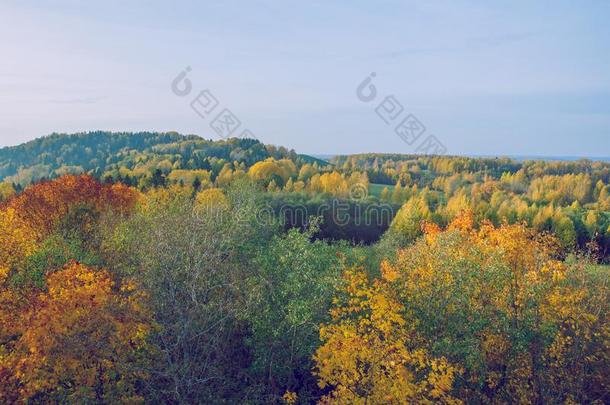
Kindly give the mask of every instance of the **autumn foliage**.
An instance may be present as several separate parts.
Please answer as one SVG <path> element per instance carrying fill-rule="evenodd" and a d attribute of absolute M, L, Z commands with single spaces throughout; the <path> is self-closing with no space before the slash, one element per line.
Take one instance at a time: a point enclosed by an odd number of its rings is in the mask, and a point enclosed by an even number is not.
<path fill-rule="evenodd" d="M 317 351 L 314 357 L 320 389 L 331 387 L 332 391 L 322 399 L 322 403 L 344 403 L 357 404 L 457 402 L 449 393 L 456 375 L 460 370 L 442 357 L 435 358 L 422 346 L 417 344 L 415 325 L 407 320 L 404 314 L 405 308 L 398 300 L 383 291 L 384 285 L 381 281 L 369 282 L 365 273 L 357 270 L 347 270 L 345 274 L 345 295 L 338 299 L 331 313 L 333 322 L 320 330 L 320 338 L 324 343 Z"/>
<path fill-rule="evenodd" d="M 4 203 L 4 209 L 11 209 L 36 233 L 39 238 L 49 234 L 72 207 L 85 205 L 97 211 L 112 209 L 121 212 L 126 212 L 134 206 L 138 196 L 138 192 L 121 184 L 109 185 L 100 183 L 92 177 L 87 175 L 74 176 L 69 174 L 54 180 L 33 185 L 27 188 L 23 192 Z"/>
<path fill-rule="evenodd" d="M 137 393 L 135 384 L 143 375 L 142 368 L 145 364 L 147 349 L 147 337 L 151 329 L 149 316 L 143 304 L 142 297 L 129 281 L 118 286 L 106 271 L 95 271 L 73 261 L 63 269 L 47 276 L 47 290 L 30 299 L 27 309 L 18 314 L 14 320 L 13 333 L 18 336 L 3 348 L 8 351 L 0 359 L 0 374 L 3 381 L 0 397 L 5 399 L 57 401 L 84 402 L 106 401 L 139 402 L 143 400 Z"/>
<path fill-rule="evenodd" d="M 608 291 L 586 267 L 556 260 L 558 242 L 549 236 L 538 235 L 521 224 L 496 227 L 487 222 L 475 230 L 472 214 L 461 214 L 443 231 L 434 224 L 424 224 L 424 238 L 413 246 L 400 251 L 395 261 L 382 263 L 380 279 L 370 281 L 365 273 L 356 269 L 346 270 L 344 286 L 332 312 L 333 321 L 321 330 L 322 345 L 315 354 L 316 370 L 321 388 L 333 388 L 325 399 L 339 403 L 400 403 L 433 401 L 450 402 L 456 397 L 470 402 L 503 403 L 514 401 L 523 403 L 589 402 L 602 399 L 608 391 L 610 328 L 608 322 Z"/>
<path fill-rule="evenodd" d="M 111 210 L 123 215 L 134 207 L 138 193 L 122 185 L 103 185 L 89 176 L 65 176 L 56 180 L 35 185 L 5 202 L 0 209 L 0 402 L 26 401 L 57 402 L 142 401 L 134 384 L 142 378 L 141 371 L 146 357 L 141 354 L 148 350 L 146 340 L 152 325 L 142 293 L 127 278 L 117 283 L 107 271 L 87 267 L 74 261 L 69 261 L 62 267 L 50 269 L 44 276 L 44 285 L 38 286 L 20 283 L 18 278 L 28 272 L 27 263 L 61 226 L 86 228 L 89 232 L 78 236 L 89 238 L 96 227 L 95 221 L 101 213 Z M 87 216 L 70 216 L 75 208 L 85 209 Z"/>
<path fill-rule="evenodd" d="M 102 183 L 88 175 L 65 176 L 6 194 L 0 205 L 0 403 L 275 403 L 400 404 L 423 403 L 606 403 L 610 401 L 610 309 L 608 268 L 566 249 L 570 229 L 552 234 L 519 222 L 486 220 L 486 216 L 461 210 L 469 205 L 465 194 L 452 195 L 444 215 L 432 190 L 399 185 L 412 180 L 396 171 L 400 179 L 390 198 L 394 204 L 404 203 L 385 239 L 375 247 L 316 240 L 318 219 L 311 222 L 309 228 L 285 230 L 259 219 L 261 197 L 289 192 L 353 198 L 353 186 L 368 186 L 368 171 L 329 171 L 308 163 L 299 168 L 287 159 L 270 158 L 250 166 L 217 162 L 218 176 L 192 182 L 185 170 L 163 187 L 163 173 L 158 172 L 156 185 L 142 191 L 120 184 Z M 532 198 L 551 198 L 542 181 L 532 192 Z M 523 175 L 502 176 L 508 186 L 518 188 Z M 574 190 L 576 200 L 589 198 Z M 547 222 L 536 214 L 534 224 Z M 452 188 L 449 177 L 442 186 Z"/>

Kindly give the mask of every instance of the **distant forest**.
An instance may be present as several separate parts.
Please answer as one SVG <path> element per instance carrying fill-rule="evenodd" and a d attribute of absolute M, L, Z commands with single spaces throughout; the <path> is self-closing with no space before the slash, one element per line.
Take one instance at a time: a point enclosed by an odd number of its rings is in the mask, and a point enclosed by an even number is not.
<path fill-rule="evenodd" d="M 55 178 L 67 174 L 87 173 L 104 182 L 118 182 L 144 190 L 174 184 L 200 190 L 215 187 L 223 188 L 245 175 L 266 191 L 265 197 L 276 214 L 283 216 L 287 227 L 304 227 L 307 219 L 293 214 L 304 208 L 309 215 L 321 214 L 323 218 L 318 237 L 369 243 L 377 241 L 389 227 L 400 230 L 404 244 L 421 236 L 420 221 L 428 219 L 444 226 L 461 211 L 468 209 L 475 213 L 478 221 L 489 220 L 496 224 L 524 222 L 538 230 L 555 233 L 567 248 L 585 249 L 589 242 L 595 242 L 599 256 L 605 259 L 610 251 L 610 163 L 586 160 L 570 161 L 518 161 L 507 158 L 473 158 L 454 156 L 428 156 L 397 154 L 363 154 L 332 157 L 328 162 L 279 146 L 267 145 L 252 139 L 207 140 L 194 135 L 181 135 L 177 133 L 116 133 L 98 132 L 72 134 L 54 134 L 17 146 L 0 149 L 0 198 L 5 198 L 28 184 Z M 358 204 L 365 205 L 365 212 L 374 204 L 388 204 L 391 214 L 378 221 L 363 221 L 350 214 L 348 223 L 339 226 L 333 219 L 337 212 L 322 209 L 332 199 L 339 199 L 349 206 L 346 210 L 355 213 L 351 190 L 355 187 L 365 188 L 366 195 L 359 194 Z"/>

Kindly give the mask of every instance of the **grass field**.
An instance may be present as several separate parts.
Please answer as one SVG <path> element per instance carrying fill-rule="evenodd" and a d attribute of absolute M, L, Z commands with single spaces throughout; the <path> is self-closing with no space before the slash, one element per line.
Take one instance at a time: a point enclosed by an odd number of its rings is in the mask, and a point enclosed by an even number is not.
<path fill-rule="evenodd" d="M 369 195 L 380 197 L 382 191 L 386 186 L 390 192 L 391 193 L 395 186 L 393 185 L 371 183 L 370 185 L 369 183 L 369 191 L 368 189 Z"/>

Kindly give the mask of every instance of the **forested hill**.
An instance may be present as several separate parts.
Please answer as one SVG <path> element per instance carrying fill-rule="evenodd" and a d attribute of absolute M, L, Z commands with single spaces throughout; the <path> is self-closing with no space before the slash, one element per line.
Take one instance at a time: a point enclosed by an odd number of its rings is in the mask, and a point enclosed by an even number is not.
<path fill-rule="evenodd" d="M 116 171 L 121 168 L 144 173 L 156 168 L 177 169 L 209 169 L 213 166 L 221 166 L 227 162 L 238 162 L 249 166 L 258 161 L 271 157 L 278 159 L 287 158 L 297 162 L 312 162 L 318 160 L 312 157 L 296 154 L 293 150 L 263 144 L 256 140 L 235 138 L 217 141 L 207 140 L 195 135 L 182 135 L 175 132 L 158 133 L 150 132 L 113 132 L 97 131 L 93 132 L 70 134 L 54 134 L 19 145 L 0 149 L 0 179 L 24 185 L 42 178 L 56 177 L 68 173 L 90 173 L 100 177 L 105 173 Z"/>

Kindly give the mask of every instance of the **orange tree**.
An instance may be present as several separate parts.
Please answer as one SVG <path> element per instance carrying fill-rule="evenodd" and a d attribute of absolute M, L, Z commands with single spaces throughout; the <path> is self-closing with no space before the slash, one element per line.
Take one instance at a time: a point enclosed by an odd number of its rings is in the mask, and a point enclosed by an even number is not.
<path fill-rule="evenodd" d="M 134 205 L 138 195 L 135 190 L 119 185 L 102 185 L 89 176 L 65 176 L 55 180 L 31 186 L 3 203 L 0 210 L 0 402 L 24 401 L 107 400 L 139 400 L 135 381 L 141 377 L 136 371 L 144 339 L 150 326 L 144 306 L 144 299 L 127 279 L 118 282 L 105 271 L 97 271 L 69 260 L 94 254 L 91 243 L 97 236 L 100 215 L 109 211 L 127 213 Z"/>
<path fill-rule="evenodd" d="M 89 175 L 66 175 L 54 180 L 37 184 L 27 187 L 24 191 L 5 202 L 1 208 L 13 208 L 18 216 L 34 230 L 40 238 L 45 236 L 54 231 L 65 216 L 73 207 L 86 206 L 97 212 L 112 209 L 119 212 L 128 212 L 133 208 L 138 198 L 138 193 L 135 189 L 119 184 L 109 185 L 100 183 Z"/>
<path fill-rule="evenodd" d="M 424 225 L 424 236 L 416 244 L 399 252 L 395 261 L 382 263 L 380 279 L 371 282 L 361 271 L 346 271 L 346 284 L 337 299 L 332 322 L 321 330 L 322 344 L 315 357 L 320 386 L 332 389 L 327 398 L 345 401 L 368 400 L 373 403 L 421 400 L 450 401 L 451 397 L 476 402 L 586 402 L 608 400 L 610 332 L 608 321 L 607 270 L 578 261 L 563 262 L 556 259 L 558 242 L 553 237 L 536 234 L 521 224 L 496 226 L 485 222 L 478 230 L 473 227 L 472 214 L 459 215 L 444 231 L 431 224 Z M 413 360 L 416 353 L 421 353 L 419 364 Z M 382 392 L 390 394 L 387 398 L 380 396 Z"/>
<path fill-rule="evenodd" d="M 151 329 L 150 317 L 144 304 L 143 297 L 129 281 L 117 286 L 106 271 L 95 271 L 72 261 L 63 269 L 47 276 L 47 290 L 30 298 L 27 309 L 15 315 L 11 329 L 18 337 L 4 345 L 0 360 L 1 401 L 78 402 L 140 402 L 144 399 L 138 393 L 138 383 L 146 377 L 142 371 L 148 358 L 147 337 Z"/>
<path fill-rule="evenodd" d="M 0 226 L 3 230 L 2 240 L 8 242 L 0 244 L 0 267 L 5 275 L 11 279 L 14 284 L 44 286 L 46 273 L 60 268 L 71 258 L 92 265 L 101 264 L 96 256 L 99 242 L 101 218 L 110 212 L 115 213 L 117 218 L 132 211 L 139 197 L 139 191 L 120 184 L 110 185 L 100 183 L 89 175 L 72 176 L 68 175 L 49 181 L 29 186 L 21 193 L 0 204 Z M 29 246 L 25 250 L 18 247 Z"/>

